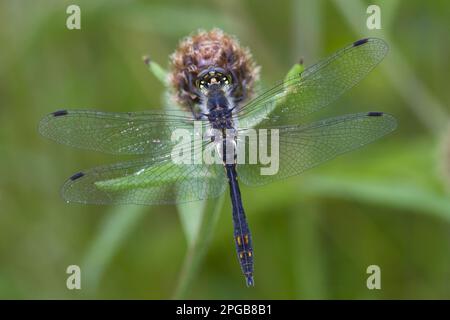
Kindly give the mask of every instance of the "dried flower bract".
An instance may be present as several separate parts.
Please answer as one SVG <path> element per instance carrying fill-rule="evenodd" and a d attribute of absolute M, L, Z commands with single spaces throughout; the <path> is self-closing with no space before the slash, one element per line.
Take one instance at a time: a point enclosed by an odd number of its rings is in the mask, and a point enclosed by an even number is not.
<path fill-rule="evenodd" d="M 199 103 L 199 97 L 195 93 L 195 89 L 197 77 L 202 71 L 211 67 L 219 67 L 230 73 L 237 88 L 233 92 L 233 97 L 238 104 L 248 100 L 252 95 L 255 82 L 259 77 L 259 68 L 254 62 L 249 50 L 241 46 L 236 38 L 225 33 L 219 29 L 214 29 L 210 31 L 205 31 L 201 30 L 194 34 L 182 40 L 175 52 L 171 55 L 169 80 L 171 85 L 172 98 L 181 106 L 193 111 L 194 106 Z"/>

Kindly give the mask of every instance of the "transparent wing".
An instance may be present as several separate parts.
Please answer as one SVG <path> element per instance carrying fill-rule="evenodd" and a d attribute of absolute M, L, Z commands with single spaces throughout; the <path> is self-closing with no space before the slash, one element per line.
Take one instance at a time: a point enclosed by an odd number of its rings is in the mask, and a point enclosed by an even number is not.
<path fill-rule="evenodd" d="M 170 157 L 154 159 L 141 159 L 93 168 L 76 174 L 67 180 L 62 189 L 62 195 L 65 200 L 72 202 L 98 204 L 169 204 L 186 202 L 216 197 L 223 193 L 227 186 L 227 181 L 222 164 L 205 165 L 201 164 L 175 164 Z"/>
<path fill-rule="evenodd" d="M 62 110 L 50 114 L 43 118 L 39 125 L 39 130 L 42 135 L 57 142 L 74 147 L 114 154 L 137 154 L 156 155 L 169 153 L 175 144 L 171 140 L 171 135 L 175 129 L 186 129 L 193 133 L 193 119 L 181 111 L 168 113 L 158 112 L 123 113 L 112 113 L 84 110 Z"/>
<path fill-rule="evenodd" d="M 298 124 L 303 116 L 316 111 L 332 102 L 364 78 L 387 54 L 388 46 L 383 40 L 375 38 L 369 38 L 360 40 L 338 51 L 328 58 L 307 69 L 300 74 L 277 85 L 267 91 L 245 105 L 237 113 L 240 126 L 246 128 L 254 127 L 256 123 L 260 127 L 268 128 L 281 125 Z"/>
<path fill-rule="evenodd" d="M 261 169 L 270 167 L 266 164 L 238 164 L 238 178 L 247 185 L 261 185 L 295 175 L 331 159 L 336 156 L 361 147 L 393 131 L 396 127 L 396 119 L 390 115 L 379 112 L 370 112 L 342 116 L 328 119 L 307 125 L 288 126 L 278 128 L 279 140 L 279 148 L 278 157 L 272 153 L 272 163 L 279 159 L 278 165 L 275 164 L 278 169 L 277 173 L 273 175 L 263 175 Z M 268 149 L 273 151 L 275 142 L 271 144 L 271 135 L 268 139 Z"/>

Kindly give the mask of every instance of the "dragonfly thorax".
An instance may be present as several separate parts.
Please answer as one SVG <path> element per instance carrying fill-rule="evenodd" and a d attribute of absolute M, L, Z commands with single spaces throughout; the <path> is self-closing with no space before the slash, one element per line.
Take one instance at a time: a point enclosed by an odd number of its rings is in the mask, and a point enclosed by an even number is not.
<path fill-rule="evenodd" d="M 230 109 L 230 104 L 229 100 L 227 96 L 227 92 L 222 88 L 218 85 L 217 85 L 210 87 L 207 91 L 205 97 L 206 102 L 206 106 L 208 111 L 224 109 Z"/>
<path fill-rule="evenodd" d="M 208 111 L 207 117 L 213 129 L 233 129 L 232 113 L 228 100 L 223 96 L 220 97 L 210 98 L 207 103 L 209 113 Z"/>

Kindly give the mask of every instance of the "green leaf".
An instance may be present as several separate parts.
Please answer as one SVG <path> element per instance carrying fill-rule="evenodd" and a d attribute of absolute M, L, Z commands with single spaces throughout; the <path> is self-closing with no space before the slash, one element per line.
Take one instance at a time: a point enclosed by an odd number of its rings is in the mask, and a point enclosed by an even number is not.
<path fill-rule="evenodd" d="M 109 191 L 128 190 L 136 188 L 145 188 L 157 186 L 174 182 L 176 177 L 183 172 L 183 168 L 181 166 L 172 166 L 170 162 L 165 164 L 153 166 L 143 169 L 135 173 L 121 177 L 107 180 L 95 182 L 95 185 L 100 189 Z M 162 172 L 167 172 L 170 168 L 170 174 L 159 174 Z"/>
<path fill-rule="evenodd" d="M 373 203 L 413 212 L 431 215 L 450 221 L 450 199 L 435 171 L 437 161 L 434 150 L 435 144 L 431 141 L 415 141 L 411 143 L 406 142 L 390 141 L 371 146 L 367 146 L 363 152 L 356 152 L 335 160 L 331 163 L 315 170 L 314 174 L 307 175 L 301 180 L 302 192 L 321 196 L 355 200 L 366 203 Z"/>
<path fill-rule="evenodd" d="M 130 206 L 119 206 L 112 209 L 106 214 L 102 223 L 84 258 L 82 265 L 82 270 L 84 270 L 84 276 L 87 284 L 89 284 L 86 288 L 88 293 L 94 296 L 96 292 L 105 270 L 128 236 L 136 227 L 143 217 L 148 208 L 144 206 Z"/>
<path fill-rule="evenodd" d="M 176 183 L 178 178 L 184 174 L 192 165 L 173 165 L 171 161 L 166 163 L 160 164 L 144 168 L 132 174 L 117 178 L 95 182 L 95 185 L 100 189 L 110 191 L 129 190 L 139 188 L 146 188 L 158 186 L 165 184 L 171 184 Z M 213 179 L 217 177 L 212 169 L 205 174 L 203 171 L 193 171 L 191 178 L 192 180 L 209 178 Z"/>
<path fill-rule="evenodd" d="M 450 200 L 447 196 L 437 193 L 418 185 L 411 184 L 406 181 L 392 182 L 383 181 L 383 179 L 373 179 L 369 180 L 330 175 L 331 176 L 316 176 L 308 178 L 305 183 L 308 187 L 303 190 L 306 193 L 318 193 L 330 197 L 334 197 L 355 200 L 367 203 L 373 203 L 419 213 L 430 214 L 446 220 L 450 222 Z"/>
<path fill-rule="evenodd" d="M 185 298 L 189 288 L 198 271 L 200 265 L 212 240 L 219 215 L 222 209 L 225 196 L 223 195 L 219 198 L 206 201 L 206 205 L 204 208 L 200 226 L 194 238 L 193 235 L 191 244 L 188 249 L 182 268 L 179 278 L 178 284 L 173 297 L 175 299 L 181 299 Z"/>
<path fill-rule="evenodd" d="M 285 82 L 286 81 L 293 78 L 293 77 L 297 76 L 303 72 L 304 70 L 305 69 L 303 64 L 301 63 L 297 63 L 293 65 L 293 66 L 288 72 L 285 78 Z"/>
<path fill-rule="evenodd" d="M 181 203 L 177 205 L 178 212 L 182 228 L 187 240 L 188 248 L 192 247 L 200 231 L 201 224 L 204 216 L 205 212 L 206 201 L 192 201 L 194 202 Z"/>
<path fill-rule="evenodd" d="M 168 85 L 168 72 L 157 63 L 149 58 L 148 56 L 144 56 L 143 59 L 144 63 L 148 66 L 149 71 L 164 85 Z"/>
<path fill-rule="evenodd" d="M 285 99 L 280 99 L 277 103 L 273 103 L 270 105 L 262 107 L 256 110 L 248 117 L 244 117 L 239 120 L 242 126 L 248 128 L 254 128 L 265 120 L 267 119 L 268 115 L 276 109 L 281 104 L 285 102 Z M 286 83 L 290 83 L 288 80 L 292 79 L 300 74 L 304 71 L 304 65 L 296 62 L 288 72 L 284 79 Z"/>

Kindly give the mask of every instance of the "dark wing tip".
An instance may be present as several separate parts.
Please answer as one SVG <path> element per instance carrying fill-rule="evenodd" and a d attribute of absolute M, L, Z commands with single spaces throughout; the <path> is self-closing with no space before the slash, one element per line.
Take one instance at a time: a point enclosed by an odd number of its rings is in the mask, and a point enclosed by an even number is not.
<path fill-rule="evenodd" d="M 397 121 L 395 117 L 387 113 L 383 112 L 367 112 L 367 114 L 366 114 L 368 117 L 381 118 L 380 121 L 384 121 L 387 132 L 391 132 L 395 130 L 397 127 Z"/>
<path fill-rule="evenodd" d="M 63 116 L 68 114 L 68 111 L 66 110 L 59 110 L 57 111 L 56 111 L 52 113 L 51 113 L 54 117 Z"/>
<path fill-rule="evenodd" d="M 84 176 L 85 174 L 83 172 L 79 172 L 73 175 L 69 178 L 72 181 L 74 181 Z"/>
<path fill-rule="evenodd" d="M 368 111 L 367 116 L 377 117 L 382 116 L 385 114 L 382 112 L 369 112 Z"/>
<path fill-rule="evenodd" d="M 51 129 L 52 125 L 54 122 L 53 120 L 56 118 L 65 116 L 69 114 L 69 111 L 61 109 L 54 112 L 48 114 L 40 120 L 38 127 L 38 129 L 39 133 L 45 137 L 53 139 L 52 134 L 47 130 Z"/>
<path fill-rule="evenodd" d="M 359 46 L 368 42 L 369 39 L 367 38 L 363 38 L 365 39 L 361 39 L 354 42 L 353 45 L 355 47 Z"/>

